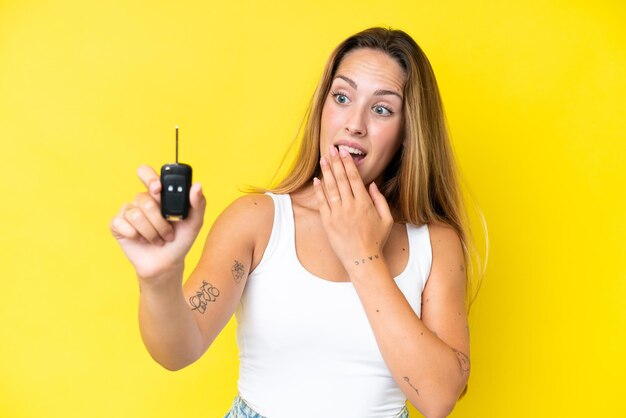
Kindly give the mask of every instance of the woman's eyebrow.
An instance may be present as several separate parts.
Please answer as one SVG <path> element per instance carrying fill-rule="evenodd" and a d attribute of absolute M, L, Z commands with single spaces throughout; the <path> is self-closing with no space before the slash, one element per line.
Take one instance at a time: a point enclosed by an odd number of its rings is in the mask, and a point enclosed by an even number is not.
<path fill-rule="evenodd" d="M 394 95 L 398 97 L 402 100 L 403 98 L 400 94 L 394 91 L 388 90 L 376 90 L 374 93 L 375 96 L 390 95 Z"/>
<path fill-rule="evenodd" d="M 338 75 L 334 78 L 336 79 L 338 78 L 342 79 L 348 83 L 352 88 L 356 90 L 357 89 L 357 85 L 355 81 L 354 81 L 348 77 L 342 75 Z"/>
<path fill-rule="evenodd" d="M 379 89 L 374 92 L 374 95 L 377 96 L 390 95 L 394 95 L 398 97 L 402 100 L 403 99 L 402 95 L 397 92 L 390 90 L 383 89 Z M 343 75 L 336 75 L 335 79 L 339 78 L 347 82 L 352 88 L 356 90 L 358 86 L 356 82 L 348 77 Z"/>

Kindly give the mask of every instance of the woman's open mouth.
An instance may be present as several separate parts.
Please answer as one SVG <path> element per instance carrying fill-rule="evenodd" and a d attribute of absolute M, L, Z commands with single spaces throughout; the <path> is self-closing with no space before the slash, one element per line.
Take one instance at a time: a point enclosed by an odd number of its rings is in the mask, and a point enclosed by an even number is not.
<path fill-rule="evenodd" d="M 345 145 L 339 145 L 338 148 L 339 150 L 343 150 L 342 149 L 346 151 L 350 154 L 354 161 L 355 165 L 359 165 L 360 162 L 365 158 L 366 154 L 364 151 Z"/>

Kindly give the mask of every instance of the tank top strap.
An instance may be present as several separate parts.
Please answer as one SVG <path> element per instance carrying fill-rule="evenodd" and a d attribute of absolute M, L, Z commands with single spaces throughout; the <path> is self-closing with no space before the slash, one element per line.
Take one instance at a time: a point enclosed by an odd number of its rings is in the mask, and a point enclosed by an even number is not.
<path fill-rule="evenodd" d="M 418 277 L 422 278 L 422 290 L 424 287 L 429 277 L 432 264 L 432 251 L 428 226 L 429 225 L 425 224 L 418 226 L 411 224 L 407 224 L 407 230 L 410 248 L 411 248 L 410 257 L 410 262 L 419 272 Z"/>
<path fill-rule="evenodd" d="M 290 249 L 294 246 L 295 235 L 294 231 L 295 225 L 293 217 L 293 213 L 290 196 L 287 194 L 275 194 L 270 192 L 266 192 L 272 199 L 274 203 L 274 211 L 273 224 L 269 240 L 263 256 L 259 264 L 255 270 L 262 269 L 265 263 L 274 256 L 282 257 L 290 253 Z"/>

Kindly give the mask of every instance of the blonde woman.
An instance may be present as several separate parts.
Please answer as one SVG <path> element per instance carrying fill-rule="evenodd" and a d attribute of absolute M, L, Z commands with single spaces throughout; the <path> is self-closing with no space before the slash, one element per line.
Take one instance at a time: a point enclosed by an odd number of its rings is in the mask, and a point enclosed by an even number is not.
<path fill-rule="evenodd" d="M 190 190 L 191 212 L 186 221 L 170 224 L 162 218 L 159 209 L 160 177 L 149 167 L 141 166 L 138 173 L 146 188 L 111 221 L 111 231 L 136 269 L 141 291 L 139 310 L 141 335 L 148 350 L 156 361 L 169 370 L 184 368 L 202 356 L 233 314 L 237 315 L 240 356 L 239 393 L 226 417 L 307 418 L 379 418 L 408 417 L 406 399 L 427 417 L 448 416 L 466 387 L 470 371 L 468 319 L 468 229 L 438 89 L 430 64 L 418 45 L 405 32 L 374 27 L 346 39 L 331 54 L 310 106 L 296 161 L 286 178 L 269 192 L 248 194 L 231 203 L 213 224 L 197 267 L 183 285 L 184 259 L 202 227 L 206 202 L 199 184 Z"/>

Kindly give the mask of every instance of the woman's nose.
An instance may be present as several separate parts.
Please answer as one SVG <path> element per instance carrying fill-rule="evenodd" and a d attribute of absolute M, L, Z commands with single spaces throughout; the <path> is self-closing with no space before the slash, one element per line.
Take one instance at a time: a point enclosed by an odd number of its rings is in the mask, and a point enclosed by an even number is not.
<path fill-rule="evenodd" d="M 351 135 L 358 136 L 363 136 L 367 133 L 365 121 L 364 111 L 358 108 L 354 108 L 350 114 L 346 122 L 345 130 Z"/>

